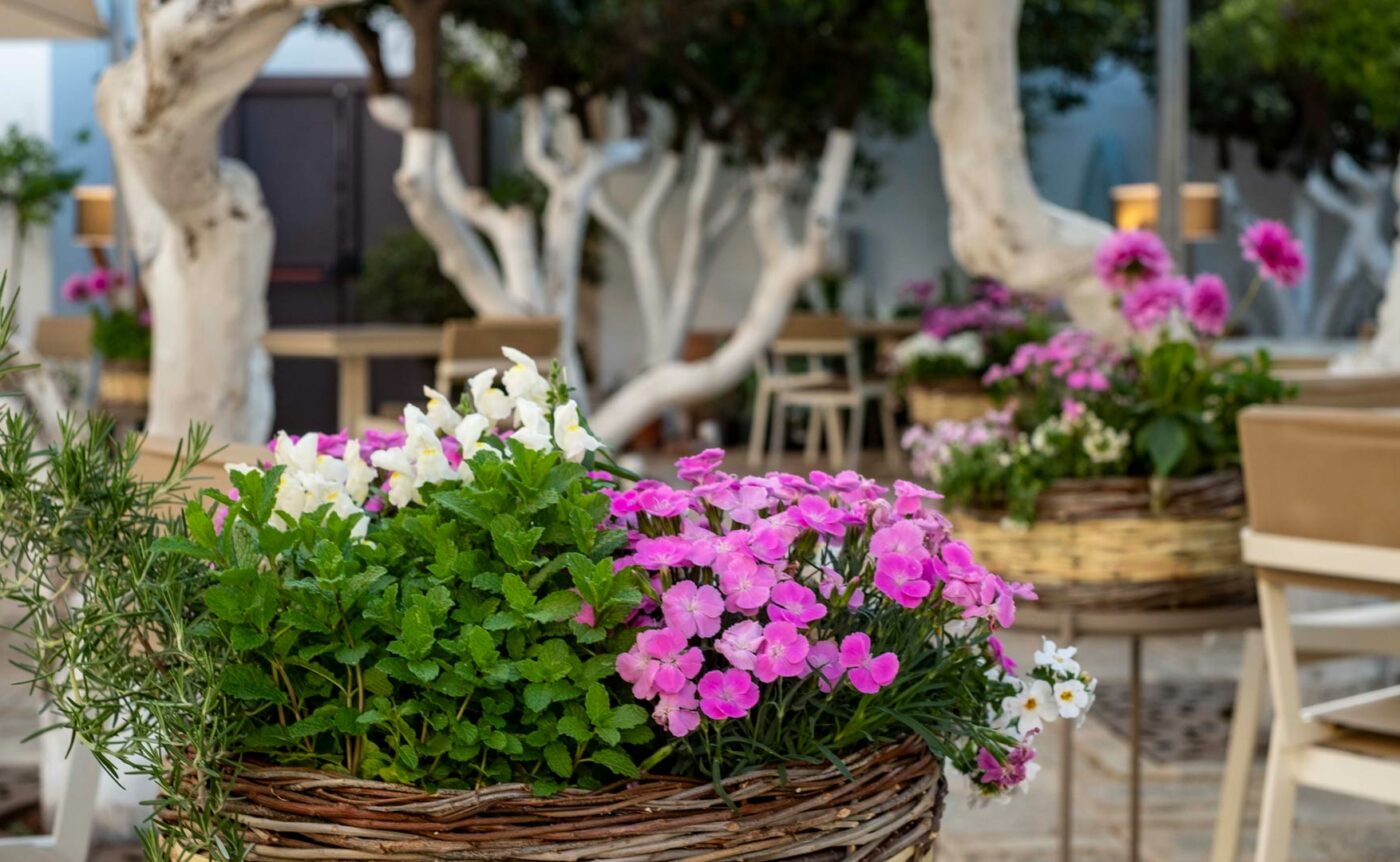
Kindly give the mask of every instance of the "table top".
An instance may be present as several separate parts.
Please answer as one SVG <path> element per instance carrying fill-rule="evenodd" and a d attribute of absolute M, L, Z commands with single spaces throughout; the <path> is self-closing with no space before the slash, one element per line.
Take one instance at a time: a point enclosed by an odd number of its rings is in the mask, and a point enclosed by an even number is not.
<path fill-rule="evenodd" d="M 262 341 L 266 350 L 273 356 L 334 359 L 356 357 L 437 357 L 441 351 L 442 328 L 438 326 L 379 324 L 346 324 L 336 325 L 273 328 L 266 333 Z"/>
<path fill-rule="evenodd" d="M 885 320 L 851 320 L 848 325 L 852 333 L 858 337 L 874 338 L 905 337 L 917 333 L 921 328 L 921 320 L 917 318 L 900 318 Z"/>

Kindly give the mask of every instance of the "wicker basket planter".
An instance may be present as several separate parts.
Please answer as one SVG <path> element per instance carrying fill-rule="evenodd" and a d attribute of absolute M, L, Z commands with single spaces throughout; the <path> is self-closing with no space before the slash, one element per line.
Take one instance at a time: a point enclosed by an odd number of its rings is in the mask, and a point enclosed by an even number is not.
<path fill-rule="evenodd" d="M 435 792 L 304 769 L 251 766 L 237 775 L 226 811 L 242 822 L 253 860 L 315 859 L 444 862 L 448 860 L 589 860 L 593 862 L 652 862 L 656 860 L 805 860 L 811 862 L 921 858 L 933 847 L 947 789 L 940 762 L 917 737 L 846 759 L 853 781 L 831 766 L 791 766 L 784 770 L 759 770 L 730 778 L 723 784 L 735 807 L 728 805 L 708 782 L 649 776 L 594 791 L 566 791 L 548 798 L 535 797 L 525 784 L 500 785 L 473 791 L 444 790 Z"/>
<path fill-rule="evenodd" d="M 994 406 L 990 398 L 976 381 L 968 381 L 962 384 L 948 383 L 932 386 L 909 385 L 905 397 L 910 420 L 916 424 L 931 426 L 942 420 L 967 421 L 981 417 Z"/>
<path fill-rule="evenodd" d="M 103 409 L 119 418 L 140 418 L 145 416 L 149 399 L 150 385 L 149 363 L 137 360 L 107 360 L 102 363 L 98 386 L 98 400 Z"/>
<path fill-rule="evenodd" d="M 981 564 L 1004 577 L 1033 582 L 1045 607 L 1150 610 L 1248 604 L 1254 601 L 1254 583 L 1240 557 L 1239 532 L 1245 521 L 1244 494 L 1239 474 L 1232 472 L 1167 482 L 1160 506 L 1154 512 L 1149 481 L 1143 477 L 1061 481 L 1053 484 L 1039 497 L 1037 519 L 1028 532 L 1003 527 L 1001 512 L 964 512 L 954 517 L 958 537 L 970 545 Z"/>

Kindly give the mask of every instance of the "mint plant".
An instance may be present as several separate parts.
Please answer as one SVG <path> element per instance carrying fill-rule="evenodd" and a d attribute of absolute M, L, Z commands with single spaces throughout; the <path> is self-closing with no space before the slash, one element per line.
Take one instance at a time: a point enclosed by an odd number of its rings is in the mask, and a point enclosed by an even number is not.
<path fill-rule="evenodd" d="M 652 741 L 645 710 L 633 703 L 617 704 L 616 655 L 630 646 L 633 635 L 621 624 L 643 599 L 631 570 L 616 571 L 611 553 L 625 542 L 624 532 L 599 530 L 609 504 L 582 465 L 566 461 L 560 451 L 534 451 L 507 439 L 507 457 L 483 451 L 468 462 L 476 480 L 428 485 L 420 490 L 422 501 L 379 519 L 358 539 L 354 516 L 342 517 L 325 504 L 294 519 L 275 507 L 284 469 L 232 471 L 235 494 L 206 491 L 209 509 L 192 502 L 184 512 L 189 536 L 161 539 L 160 549 L 204 561 L 212 569 L 202 599 L 208 614 L 197 634 L 228 648 L 235 661 L 223 670 L 222 691 L 245 706 L 248 720 L 230 741 L 234 750 L 288 764 L 334 769 L 392 782 L 459 787 L 524 780 L 546 794 L 565 784 L 588 787 L 639 773 L 629 749 Z"/>

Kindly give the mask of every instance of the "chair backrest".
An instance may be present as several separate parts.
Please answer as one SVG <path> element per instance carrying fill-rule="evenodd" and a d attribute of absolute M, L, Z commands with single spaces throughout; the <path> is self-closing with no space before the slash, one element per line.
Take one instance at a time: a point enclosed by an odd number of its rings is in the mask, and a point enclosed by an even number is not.
<path fill-rule="evenodd" d="M 1256 532 L 1307 539 L 1400 548 L 1400 412 L 1288 406 L 1251 407 L 1239 419 L 1250 524 Z"/>
<path fill-rule="evenodd" d="M 443 326 L 442 343 L 436 377 L 437 388 L 446 393 L 456 383 L 486 368 L 506 366 L 509 361 L 501 354 L 504 346 L 519 350 L 544 365 L 557 356 L 560 336 L 560 320 L 556 317 L 522 316 L 448 321 Z"/>
<path fill-rule="evenodd" d="M 89 360 L 93 354 L 92 343 L 93 322 L 90 316 L 51 316 L 40 317 L 35 330 L 34 347 L 36 354 L 46 359 L 73 360 Z"/>
<path fill-rule="evenodd" d="M 1400 373 L 1383 373 L 1348 375 L 1335 374 L 1323 369 L 1280 370 L 1279 377 L 1298 386 L 1298 396 L 1293 403 L 1301 406 L 1351 408 L 1400 408 Z"/>
<path fill-rule="evenodd" d="M 844 356 L 854 342 L 849 323 L 845 317 L 837 315 L 821 315 L 805 313 L 796 313 L 789 316 L 782 330 L 771 346 L 774 355 Z"/>

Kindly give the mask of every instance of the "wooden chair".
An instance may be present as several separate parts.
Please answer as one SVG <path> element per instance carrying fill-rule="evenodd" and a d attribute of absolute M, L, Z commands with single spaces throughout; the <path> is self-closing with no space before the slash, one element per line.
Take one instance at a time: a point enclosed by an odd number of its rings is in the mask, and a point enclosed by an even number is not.
<path fill-rule="evenodd" d="M 1352 408 L 1400 408 L 1400 373 L 1390 372 L 1347 375 L 1336 374 L 1324 369 L 1291 369 L 1279 371 L 1279 377 L 1298 386 L 1298 396 L 1292 403 L 1299 406 Z"/>
<path fill-rule="evenodd" d="M 831 469 L 858 465 L 868 402 L 876 402 L 887 460 L 893 465 L 898 459 L 894 412 L 887 381 L 863 378 L 858 345 L 846 319 L 839 316 L 793 315 L 769 351 L 770 357 L 758 364 L 759 382 L 750 447 L 750 462 L 762 461 L 761 439 L 769 420 L 767 413 L 769 399 L 773 403 L 768 456 L 775 461 L 781 454 L 788 409 L 805 408 L 810 411 L 804 459 L 810 463 L 816 461 L 824 435 Z M 787 372 L 793 359 L 806 358 L 807 371 Z M 849 427 L 844 444 L 840 411 L 848 411 Z M 840 374 L 831 368 L 838 361 L 845 366 Z"/>
<path fill-rule="evenodd" d="M 1274 713 L 1256 853 L 1257 862 L 1286 861 L 1298 786 L 1309 786 L 1400 805 L 1400 687 L 1390 687 L 1309 707 L 1302 705 L 1298 681 L 1298 662 L 1359 655 L 1400 654 L 1400 604 L 1379 604 L 1289 616 L 1285 587 L 1298 586 L 1400 598 L 1400 414 L 1351 410 L 1289 407 L 1252 409 L 1240 418 L 1251 523 L 1242 536 L 1245 561 L 1257 565 L 1262 634 L 1248 638 L 1212 858 L 1218 862 L 1235 858 L 1265 667 L 1272 694 Z"/>
<path fill-rule="evenodd" d="M 96 355 L 92 345 L 93 319 L 87 315 L 63 316 L 49 315 L 38 319 L 34 333 L 33 350 L 49 371 L 55 373 L 67 395 L 74 398 L 77 406 L 89 407 L 94 399 L 97 379 L 95 363 Z"/>
<path fill-rule="evenodd" d="M 489 368 L 505 368 L 510 364 L 500 351 L 504 347 L 515 348 L 534 358 L 545 373 L 558 350 L 561 326 L 557 317 L 522 317 L 511 317 L 450 320 L 443 324 L 440 350 L 434 377 L 434 389 L 451 397 L 456 389 L 473 375 Z M 399 431 L 403 404 L 382 404 L 377 415 L 362 416 L 356 428 L 384 431 Z"/>

